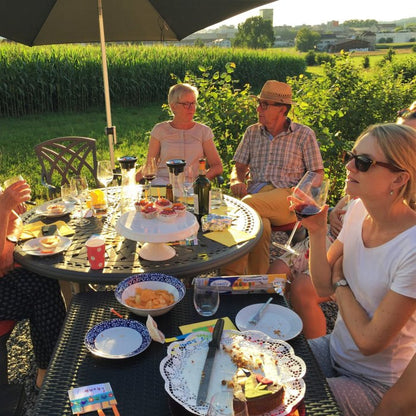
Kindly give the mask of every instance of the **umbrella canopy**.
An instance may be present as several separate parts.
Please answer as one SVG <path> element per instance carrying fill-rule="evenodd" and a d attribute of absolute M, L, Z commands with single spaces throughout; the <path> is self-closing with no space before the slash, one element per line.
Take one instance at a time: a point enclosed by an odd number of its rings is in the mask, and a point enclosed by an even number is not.
<path fill-rule="evenodd" d="M 44 0 L 40 1 L 28 0 L 0 0 L 0 36 L 29 46 L 68 43 L 77 43 L 100 42 L 102 50 L 104 89 L 107 117 L 107 133 L 109 140 L 111 162 L 114 167 L 113 145 L 115 141 L 115 130 L 112 126 L 105 49 L 105 41 L 161 41 L 180 40 L 192 33 L 240 13 L 271 2 L 262 0 Z"/>

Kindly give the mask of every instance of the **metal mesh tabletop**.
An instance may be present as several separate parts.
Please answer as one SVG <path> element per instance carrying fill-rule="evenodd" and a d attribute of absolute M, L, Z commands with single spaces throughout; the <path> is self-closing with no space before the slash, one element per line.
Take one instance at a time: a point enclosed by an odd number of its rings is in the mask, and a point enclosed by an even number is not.
<path fill-rule="evenodd" d="M 124 360 L 110 360 L 93 356 L 84 345 L 85 334 L 94 326 L 100 322 L 114 318 L 110 311 L 111 306 L 125 315 L 127 311 L 116 301 L 112 292 L 88 292 L 75 295 L 69 310 L 35 409 L 35 415 L 61 416 L 72 414 L 67 392 L 71 388 L 106 382 L 110 382 L 118 403 L 118 408 L 122 416 L 156 415 L 158 416 L 171 415 L 171 409 L 177 408 L 164 389 L 163 380 L 159 370 L 160 361 L 166 356 L 167 345 L 154 342 L 141 354 Z M 307 415 L 342 415 L 338 407 L 304 337 L 300 335 L 288 342 L 293 346 L 297 355 L 305 361 L 308 370 L 304 378 L 306 385 L 306 392 L 304 403 Z M 204 320 L 194 310 L 191 290 L 188 290 L 184 299 L 167 314 L 156 318 L 159 327 L 166 337 L 174 336 L 179 334 L 178 326 Z M 238 311 L 249 304 L 264 302 L 271 295 L 265 294 L 251 294 L 249 295 L 221 295 L 220 307 L 214 318 L 228 316 L 233 322 Z M 283 298 L 275 295 L 274 303 L 285 304 Z M 131 314 L 129 318 L 145 323 L 145 319 Z M 182 408 L 179 414 L 184 415 L 189 414 Z M 105 415 L 111 415 L 112 411 L 106 411 Z"/>
<path fill-rule="evenodd" d="M 69 215 L 58 218 L 50 218 L 40 217 L 34 209 L 26 213 L 23 217 L 25 224 L 40 220 L 46 223 L 51 223 L 57 220 L 65 220 L 75 231 L 71 245 L 67 251 L 50 256 L 37 257 L 27 254 L 18 246 L 15 251 L 15 260 L 29 270 L 48 277 L 82 283 L 116 284 L 132 274 L 148 272 L 158 272 L 173 275 L 179 278 L 190 278 L 202 273 L 214 270 L 227 263 L 237 259 L 251 250 L 261 236 L 262 230 L 261 220 L 255 211 L 247 205 L 235 198 L 225 196 L 225 202 L 233 211 L 234 220 L 233 227 L 256 236 L 250 240 L 228 247 L 205 237 L 203 233 L 198 233 L 199 244 L 195 246 L 174 246 L 176 254 L 173 258 L 163 261 L 150 261 L 139 258 L 138 251 L 142 244 L 124 238 L 116 233 L 114 226 L 119 215 L 118 211 L 104 219 L 90 218 L 89 223 L 80 227 L 76 220 L 70 220 Z M 106 247 L 106 259 L 104 270 L 90 270 L 85 243 L 92 234 L 100 234 L 105 237 Z"/>

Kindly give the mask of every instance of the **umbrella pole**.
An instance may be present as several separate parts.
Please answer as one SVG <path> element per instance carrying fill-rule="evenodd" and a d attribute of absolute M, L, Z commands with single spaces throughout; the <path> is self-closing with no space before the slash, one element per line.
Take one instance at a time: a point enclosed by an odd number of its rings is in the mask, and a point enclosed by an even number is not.
<path fill-rule="evenodd" d="M 110 97 L 108 76 L 107 61 L 105 43 L 104 26 L 103 17 L 102 0 L 98 0 L 98 12 L 99 24 L 100 38 L 102 61 L 103 79 L 105 100 L 106 116 L 107 122 L 106 133 L 108 137 L 111 164 L 113 169 L 115 168 L 114 155 L 114 144 L 116 144 L 116 127 L 112 125 Z"/>

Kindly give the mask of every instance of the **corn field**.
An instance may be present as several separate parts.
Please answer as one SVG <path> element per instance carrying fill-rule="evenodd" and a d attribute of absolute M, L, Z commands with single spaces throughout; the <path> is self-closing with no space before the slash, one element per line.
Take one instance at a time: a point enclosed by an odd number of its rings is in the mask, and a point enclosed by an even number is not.
<path fill-rule="evenodd" d="M 288 76 L 294 76 L 305 72 L 306 64 L 303 58 L 280 53 L 275 50 L 228 49 L 166 46 L 161 45 L 147 46 L 132 44 L 109 44 L 107 48 L 107 54 L 111 102 L 116 105 L 125 106 L 139 106 L 165 100 L 169 87 L 174 83 L 171 73 L 183 78 L 187 70 L 197 73 L 199 65 L 210 66 L 215 70 L 221 71 L 227 62 L 234 62 L 236 66 L 235 76 L 240 82 L 242 87 L 248 82 L 257 92 L 268 78 L 285 81 Z M 103 106 L 104 100 L 101 57 L 101 51 L 99 45 L 67 45 L 32 47 L 3 42 L 0 46 L 0 117 L 18 116 L 48 112 L 82 111 Z"/>

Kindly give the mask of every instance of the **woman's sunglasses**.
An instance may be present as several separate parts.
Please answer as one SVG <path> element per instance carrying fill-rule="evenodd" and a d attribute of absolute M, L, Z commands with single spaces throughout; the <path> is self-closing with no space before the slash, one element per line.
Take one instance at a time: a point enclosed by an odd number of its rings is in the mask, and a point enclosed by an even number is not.
<path fill-rule="evenodd" d="M 405 109 L 403 109 L 397 112 L 397 116 L 403 118 L 403 119 L 407 119 L 416 118 L 416 109 L 413 109 L 411 110 L 407 108 Z"/>
<path fill-rule="evenodd" d="M 342 160 L 345 165 L 354 159 L 356 170 L 363 172 L 367 172 L 371 166 L 376 165 L 376 164 L 383 167 L 396 172 L 402 171 L 403 170 L 389 163 L 383 162 L 375 161 L 363 155 L 357 155 L 349 151 L 348 152 L 344 152 Z"/>

